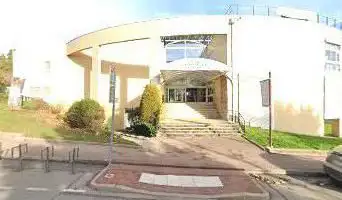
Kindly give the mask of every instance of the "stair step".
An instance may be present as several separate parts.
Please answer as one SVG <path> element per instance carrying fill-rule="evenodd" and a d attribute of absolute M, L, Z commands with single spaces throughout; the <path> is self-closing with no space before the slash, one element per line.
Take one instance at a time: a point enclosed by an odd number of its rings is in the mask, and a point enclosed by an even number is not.
<path fill-rule="evenodd" d="M 179 130 L 175 131 L 161 131 L 164 133 L 182 133 L 186 134 L 191 133 L 207 133 L 205 134 L 212 133 L 237 133 L 240 131 L 236 130 L 230 130 L 214 131 L 209 131 L 211 130 L 206 131 L 202 130 L 203 131 L 190 131 Z"/>
<path fill-rule="evenodd" d="M 226 130 L 235 129 L 239 127 L 230 126 L 224 127 L 214 127 L 210 126 L 204 127 L 186 126 L 182 127 L 181 126 L 177 127 L 173 126 L 162 126 L 161 129 L 166 130 L 206 130 L 204 129 L 213 130 Z"/>
<path fill-rule="evenodd" d="M 174 133 L 170 134 L 166 134 L 166 136 L 227 136 L 236 135 L 240 133 L 218 133 L 220 134 L 214 133 L 209 133 L 211 134 L 205 133 L 190 133 L 192 134 L 186 133 Z"/>

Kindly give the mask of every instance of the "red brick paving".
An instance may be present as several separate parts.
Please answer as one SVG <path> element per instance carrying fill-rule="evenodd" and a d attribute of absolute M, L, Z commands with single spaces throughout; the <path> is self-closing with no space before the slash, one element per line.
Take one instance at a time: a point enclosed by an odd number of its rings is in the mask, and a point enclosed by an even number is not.
<path fill-rule="evenodd" d="M 230 194 L 246 192 L 253 193 L 262 193 L 262 191 L 250 178 L 250 177 L 243 172 L 239 171 L 198 169 L 162 167 L 153 167 L 126 165 L 115 165 L 103 172 L 101 176 L 96 179 L 95 183 L 99 184 L 114 185 L 123 185 L 132 188 L 146 190 L 152 192 L 161 192 L 185 194 L 214 195 Z M 214 176 L 219 176 L 221 181 L 224 186 L 222 187 L 203 187 L 199 188 L 195 187 L 186 187 L 166 186 L 142 183 L 139 182 L 140 177 L 142 172 L 163 175 L 183 175 Z M 114 176 L 108 179 L 104 175 L 109 173 L 110 174 L 114 174 Z"/>

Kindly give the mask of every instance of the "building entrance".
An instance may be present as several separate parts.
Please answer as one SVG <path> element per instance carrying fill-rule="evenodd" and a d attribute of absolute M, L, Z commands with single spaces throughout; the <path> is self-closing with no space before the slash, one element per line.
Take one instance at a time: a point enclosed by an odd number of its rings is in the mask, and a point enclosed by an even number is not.
<path fill-rule="evenodd" d="M 168 97 L 166 100 L 170 103 L 185 102 L 212 102 L 213 98 L 212 99 L 213 93 L 213 92 L 212 88 L 204 87 L 178 87 L 176 88 L 168 87 L 166 92 Z"/>

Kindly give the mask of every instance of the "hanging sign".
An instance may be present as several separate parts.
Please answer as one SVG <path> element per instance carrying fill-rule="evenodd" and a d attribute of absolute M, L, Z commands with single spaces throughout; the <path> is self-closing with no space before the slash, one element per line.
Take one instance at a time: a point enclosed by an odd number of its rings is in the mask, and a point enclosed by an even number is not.
<path fill-rule="evenodd" d="M 270 105 L 270 96 L 269 91 L 270 83 L 270 79 L 268 79 L 260 81 L 261 90 L 262 100 L 262 106 L 265 107 L 269 107 Z"/>

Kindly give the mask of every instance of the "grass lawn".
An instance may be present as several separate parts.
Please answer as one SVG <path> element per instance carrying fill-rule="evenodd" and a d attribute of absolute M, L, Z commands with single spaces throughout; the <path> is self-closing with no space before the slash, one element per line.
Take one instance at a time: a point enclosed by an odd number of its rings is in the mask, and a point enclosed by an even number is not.
<path fill-rule="evenodd" d="M 276 131 L 272 131 L 273 143 L 273 147 L 276 148 L 300 149 L 328 150 L 330 150 L 335 147 L 342 144 L 342 138 L 332 138 L 322 137 L 303 135 L 294 134 L 283 132 Z M 263 129 L 259 128 L 251 127 L 246 129 L 246 133 L 245 136 L 249 139 L 253 141 L 262 146 L 266 147 L 268 144 L 268 130 Z"/>
<path fill-rule="evenodd" d="M 39 111 L 29 110 L 24 110 L 12 111 L 8 109 L 7 103 L 7 99 L 0 95 L 0 131 L 7 132 L 21 133 L 25 136 L 30 137 L 58 140 L 72 140 L 76 141 L 99 142 L 104 143 L 108 142 L 108 138 L 105 134 L 95 135 L 81 133 L 81 131 L 73 130 L 59 126 L 58 125 L 58 121 L 55 115 L 48 113 Z M 117 140 L 114 136 L 114 142 L 124 144 L 136 144 L 132 142 L 121 138 Z"/>

